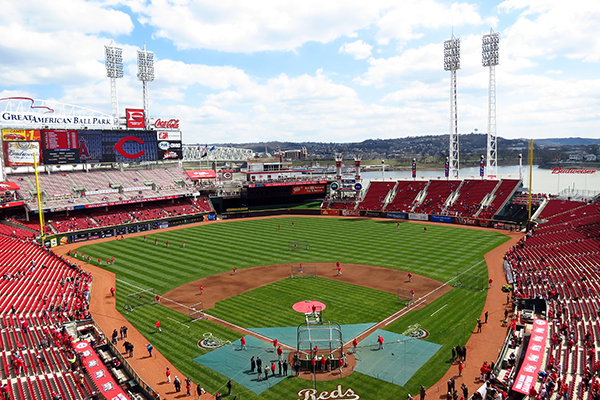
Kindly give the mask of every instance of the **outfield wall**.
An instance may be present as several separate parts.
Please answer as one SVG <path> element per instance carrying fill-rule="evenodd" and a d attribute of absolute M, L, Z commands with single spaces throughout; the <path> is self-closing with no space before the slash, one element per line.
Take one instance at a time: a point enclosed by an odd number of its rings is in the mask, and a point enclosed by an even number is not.
<path fill-rule="evenodd" d="M 515 223 L 503 221 L 483 219 L 484 218 L 461 217 L 457 217 L 441 215 L 434 215 L 413 213 L 374 211 L 344 210 L 334 209 L 320 209 L 320 215 L 356 216 L 382 218 L 398 219 L 437 222 L 452 224 L 487 227 L 510 230 L 513 229 L 521 229 L 522 225 Z"/>

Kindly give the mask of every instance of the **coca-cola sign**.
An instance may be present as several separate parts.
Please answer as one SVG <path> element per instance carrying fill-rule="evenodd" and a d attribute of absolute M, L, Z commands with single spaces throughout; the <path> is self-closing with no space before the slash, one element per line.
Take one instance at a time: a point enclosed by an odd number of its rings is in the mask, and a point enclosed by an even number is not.
<path fill-rule="evenodd" d="M 167 120 L 157 119 L 154 124 L 155 128 L 158 129 L 179 129 L 179 120 L 177 119 L 171 119 Z"/>

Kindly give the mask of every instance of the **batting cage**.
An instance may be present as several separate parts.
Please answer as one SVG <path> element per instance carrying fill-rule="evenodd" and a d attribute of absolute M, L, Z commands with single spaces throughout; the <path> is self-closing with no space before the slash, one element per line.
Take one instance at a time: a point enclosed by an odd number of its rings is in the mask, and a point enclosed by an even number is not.
<path fill-rule="evenodd" d="M 151 304 L 155 302 L 156 295 L 153 288 L 148 289 L 137 292 L 127 295 L 124 306 L 124 310 L 131 312 L 137 308 L 146 305 Z"/>
<path fill-rule="evenodd" d="M 487 276 L 469 274 L 465 273 L 458 273 L 455 280 L 454 287 L 463 287 L 471 289 L 479 290 L 483 290 L 487 288 Z"/>
<path fill-rule="evenodd" d="M 340 325 L 335 322 L 329 321 L 321 324 L 307 323 L 303 323 L 298 326 L 297 331 L 297 353 L 299 358 L 312 358 L 313 351 L 316 345 L 319 353 L 325 353 L 335 358 L 342 358 L 343 346 L 342 330 Z"/>
<path fill-rule="evenodd" d="M 412 304 L 414 301 L 414 297 L 413 290 L 399 287 L 397 289 L 397 295 L 400 302 L 404 302 L 407 305 Z"/>
<path fill-rule="evenodd" d="M 192 321 L 193 322 L 199 320 L 207 319 L 207 318 L 203 311 L 204 311 L 203 302 L 199 302 L 189 307 L 189 315 Z"/>
<path fill-rule="evenodd" d="M 292 251 L 308 251 L 310 248 L 309 243 L 304 241 L 297 241 L 295 242 L 290 242 L 289 245 L 289 250 Z"/>
<path fill-rule="evenodd" d="M 291 278 L 297 278 L 316 277 L 317 273 L 317 267 L 313 265 L 292 265 L 291 268 Z"/>

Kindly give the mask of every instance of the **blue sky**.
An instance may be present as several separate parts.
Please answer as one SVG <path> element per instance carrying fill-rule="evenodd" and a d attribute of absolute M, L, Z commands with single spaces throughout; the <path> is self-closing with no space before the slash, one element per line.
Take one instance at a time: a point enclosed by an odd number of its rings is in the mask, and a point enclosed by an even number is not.
<path fill-rule="evenodd" d="M 310 0 L 296 1 L 274 0 L 107 0 L 103 1 L 63 0 L 0 0 L 0 93 L 1 97 L 20 96 L 54 100 L 110 113 L 110 84 L 104 66 L 104 46 L 112 41 L 124 50 L 125 76 L 117 82 L 120 109 L 142 107 L 142 88 L 136 77 L 136 50 L 145 46 L 156 54 L 155 81 L 149 84 L 151 116 L 180 118 L 184 143 L 238 143 L 264 140 L 346 142 L 366 139 L 445 134 L 449 132 L 450 73 L 443 70 L 443 41 L 454 35 L 461 39 L 461 68 L 458 72 L 459 133 L 486 132 L 489 70 L 481 66 L 481 37 L 492 29 L 501 34 L 500 64 L 497 68 L 497 135 L 509 138 L 598 137 L 600 124 L 600 1 L 524 0 L 457 2 L 434 0 Z"/>

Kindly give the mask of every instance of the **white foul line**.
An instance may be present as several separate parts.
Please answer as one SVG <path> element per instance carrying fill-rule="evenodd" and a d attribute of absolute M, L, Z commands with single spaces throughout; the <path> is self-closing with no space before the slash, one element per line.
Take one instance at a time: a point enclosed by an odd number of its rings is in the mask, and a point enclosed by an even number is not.
<path fill-rule="evenodd" d="M 167 317 L 167 319 L 171 320 L 180 324 L 184 326 L 189 329 L 190 327 L 186 325 L 185 324 L 178 321 L 170 317 Z"/>
<path fill-rule="evenodd" d="M 448 305 L 449 304 L 446 304 L 440 308 L 436 311 L 430 315 L 430 317 L 434 315 L 440 311 Z"/>

